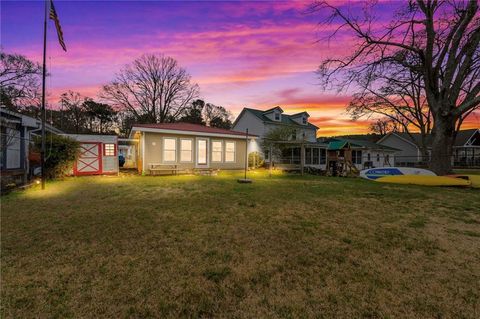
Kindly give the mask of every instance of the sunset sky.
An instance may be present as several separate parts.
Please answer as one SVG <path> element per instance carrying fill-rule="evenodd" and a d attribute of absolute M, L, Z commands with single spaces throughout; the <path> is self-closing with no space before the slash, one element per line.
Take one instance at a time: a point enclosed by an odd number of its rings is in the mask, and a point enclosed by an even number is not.
<path fill-rule="evenodd" d="M 78 91 L 84 95 L 95 98 L 99 92 L 101 85 L 108 83 L 119 69 L 144 53 L 163 53 L 176 59 L 192 76 L 192 80 L 200 85 L 201 97 L 208 102 L 224 106 L 236 116 L 243 107 L 266 109 L 279 105 L 288 113 L 306 110 L 311 116 L 311 121 L 320 127 L 319 135 L 350 134 L 368 132 L 368 120 L 352 122 L 344 111 L 352 92 L 325 91 L 319 86 L 315 71 L 322 59 L 348 53 L 355 39 L 341 34 L 332 42 L 325 39 L 337 26 L 318 26 L 322 13 L 307 14 L 305 10 L 309 2 L 266 2 L 213 1 L 209 2 L 113 1 L 58 1 L 54 3 L 63 28 L 68 52 L 63 52 L 58 44 L 53 23 L 49 20 L 49 31 L 47 69 L 51 75 L 46 83 L 52 105 L 56 103 L 60 94 L 68 90 Z M 43 1 L 1 1 L 1 46 L 5 52 L 22 54 L 35 61 L 41 62 L 42 46 Z M 399 2 L 386 2 L 378 6 L 379 26 L 387 22 Z M 480 113 L 469 118 L 467 127 L 480 127 Z M 352 10 L 361 9 L 358 3 L 349 5 Z"/>

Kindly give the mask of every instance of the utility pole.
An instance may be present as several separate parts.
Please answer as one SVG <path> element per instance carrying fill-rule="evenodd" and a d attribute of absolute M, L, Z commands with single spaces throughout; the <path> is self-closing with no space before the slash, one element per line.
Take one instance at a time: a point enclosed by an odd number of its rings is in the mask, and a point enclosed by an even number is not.
<path fill-rule="evenodd" d="M 46 50 L 47 28 L 47 15 L 48 7 L 47 0 L 45 0 L 44 26 L 43 43 L 43 57 L 42 80 L 42 94 L 41 117 L 41 189 L 44 190 L 45 188 L 46 176 L 45 167 L 46 139 L 46 132 L 45 128 L 46 122 L 45 94 L 46 76 Z"/>

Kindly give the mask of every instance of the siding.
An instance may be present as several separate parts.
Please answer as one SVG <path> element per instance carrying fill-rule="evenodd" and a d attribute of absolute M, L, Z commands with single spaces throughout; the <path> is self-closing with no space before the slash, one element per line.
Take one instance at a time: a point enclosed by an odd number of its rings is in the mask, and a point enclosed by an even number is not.
<path fill-rule="evenodd" d="M 391 147 L 400 150 L 395 152 L 395 163 L 417 163 L 419 160 L 419 151 L 417 147 L 412 144 L 393 134 L 387 136 L 379 142 L 379 144 Z"/>
<path fill-rule="evenodd" d="M 7 139 L 9 139 L 9 144 L 7 145 L 6 160 L 6 169 L 18 169 L 22 167 L 21 154 L 21 132 L 15 129 L 7 128 Z"/>
<path fill-rule="evenodd" d="M 260 139 L 261 138 L 265 135 L 265 129 L 264 124 L 259 118 L 247 111 L 245 111 L 241 117 L 240 117 L 235 125 L 232 129 L 234 131 L 242 132 L 246 132 L 247 127 L 249 130 L 249 134 L 257 135 Z"/>
<path fill-rule="evenodd" d="M 145 143 L 144 158 L 143 158 L 145 169 L 148 171 L 149 164 L 155 164 L 176 165 L 182 169 L 194 169 L 196 160 L 196 138 L 204 138 L 208 139 L 208 157 L 209 168 L 230 170 L 231 169 L 243 169 L 245 164 L 245 153 L 246 141 L 243 139 L 219 137 L 205 137 L 193 135 L 179 135 L 162 133 L 144 132 Z M 164 162 L 163 157 L 163 140 L 165 137 L 174 138 L 176 139 L 176 162 Z M 193 148 L 192 153 L 193 158 L 192 162 L 180 162 L 180 139 L 191 139 Z M 212 141 L 222 141 L 222 162 L 211 162 L 212 148 Z M 225 142 L 230 141 L 235 142 L 235 162 L 231 163 L 224 161 L 225 155 Z M 143 144 L 141 140 L 140 145 Z M 141 155 L 141 149 L 139 153 Z"/>

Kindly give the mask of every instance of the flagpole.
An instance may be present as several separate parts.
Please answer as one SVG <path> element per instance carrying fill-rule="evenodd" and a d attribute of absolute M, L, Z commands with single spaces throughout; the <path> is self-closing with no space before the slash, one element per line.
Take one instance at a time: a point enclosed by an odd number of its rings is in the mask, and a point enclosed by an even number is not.
<path fill-rule="evenodd" d="M 47 0 L 45 0 L 44 26 L 43 43 L 43 57 L 42 80 L 42 94 L 41 117 L 41 189 L 44 190 L 45 188 L 46 175 L 45 168 L 46 139 L 46 132 L 45 128 L 46 122 L 45 94 L 46 88 L 45 90 L 46 74 L 46 50 L 47 28 L 47 11 L 48 7 Z"/>

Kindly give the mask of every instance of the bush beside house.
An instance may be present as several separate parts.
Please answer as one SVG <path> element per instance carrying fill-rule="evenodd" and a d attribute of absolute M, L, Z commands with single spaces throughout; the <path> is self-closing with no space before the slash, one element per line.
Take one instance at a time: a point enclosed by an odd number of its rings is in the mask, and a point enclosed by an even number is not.
<path fill-rule="evenodd" d="M 46 159 L 45 166 L 47 179 L 61 178 L 71 173 L 73 166 L 79 155 L 79 142 L 65 136 L 49 134 L 46 138 L 46 153 L 45 155 Z M 35 141 L 35 147 L 37 152 L 39 152 L 41 148 L 41 139 L 37 138 Z"/>

